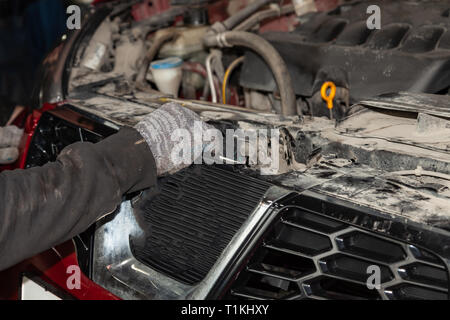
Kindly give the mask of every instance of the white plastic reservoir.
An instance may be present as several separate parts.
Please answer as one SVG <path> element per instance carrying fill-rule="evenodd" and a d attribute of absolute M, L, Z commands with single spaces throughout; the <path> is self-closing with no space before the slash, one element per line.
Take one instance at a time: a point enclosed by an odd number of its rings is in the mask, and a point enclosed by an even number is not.
<path fill-rule="evenodd" d="M 178 97 L 178 94 L 181 83 L 182 77 L 182 69 L 183 59 L 176 57 L 173 57 L 162 60 L 158 60 L 153 62 L 150 67 L 155 82 L 157 86 L 159 91 L 164 92 L 162 93 L 173 95 L 174 97 Z"/>

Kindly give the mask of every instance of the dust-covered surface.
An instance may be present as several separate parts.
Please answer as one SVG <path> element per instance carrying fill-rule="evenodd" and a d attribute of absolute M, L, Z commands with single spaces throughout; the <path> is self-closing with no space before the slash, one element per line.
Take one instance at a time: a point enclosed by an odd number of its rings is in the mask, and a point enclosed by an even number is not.
<path fill-rule="evenodd" d="M 73 105 L 79 109 L 120 126 L 133 126 L 139 122 L 144 117 L 155 109 L 150 106 L 143 105 L 128 101 L 120 100 L 105 96 L 100 95 L 98 96 L 87 97 L 87 99 L 73 100 Z"/>
<path fill-rule="evenodd" d="M 279 128 L 284 134 L 286 159 L 280 159 L 281 168 L 277 175 L 259 177 L 292 190 L 312 190 L 328 196 L 338 198 L 400 218 L 450 230 L 450 145 L 450 123 L 447 118 L 428 112 L 423 112 L 419 109 L 405 110 L 401 106 L 397 108 L 394 102 L 390 104 L 390 110 L 357 106 L 349 117 L 336 124 L 325 118 L 297 117 L 286 118 L 279 115 L 258 113 L 250 110 L 198 101 L 183 100 L 137 90 L 123 77 L 100 78 L 90 75 L 94 82 L 80 87 L 72 92 L 71 99 L 74 107 L 120 126 L 133 126 L 143 117 L 165 102 L 174 101 L 199 113 L 203 119 L 220 126 L 224 125 L 242 129 L 263 128 Z M 255 176 L 259 176 L 260 168 L 252 167 L 247 172 Z M 419 176 L 414 173 L 419 166 L 424 173 Z M 428 173 L 439 172 L 444 176 L 439 178 Z M 414 97 L 416 106 L 420 104 L 420 97 Z M 440 100 L 440 110 L 446 110 L 447 106 L 441 106 L 444 100 Z M 426 102 L 422 101 L 421 108 L 427 109 Z"/>
<path fill-rule="evenodd" d="M 401 216 L 416 222 L 425 223 L 435 226 L 444 227 L 450 230 L 450 199 L 445 191 L 448 190 L 447 183 L 435 183 L 441 187 L 434 190 L 428 185 L 424 183 L 417 183 L 417 180 L 406 182 L 397 181 L 393 178 L 386 177 L 384 172 L 362 165 L 363 166 L 351 165 L 345 174 L 341 169 L 333 176 L 330 179 L 315 186 L 312 189 L 325 194 L 346 200 L 390 214 L 394 216 Z"/>
<path fill-rule="evenodd" d="M 393 110 L 408 111 L 416 113 L 419 112 L 437 116 L 448 117 L 450 116 L 450 109 L 448 99 L 448 95 L 439 95 L 418 93 L 400 92 L 399 93 L 387 94 L 360 102 L 361 105 L 369 106 L 373 106 L 380 109 Z"/>
<path fill-rule="evenodd" d="M 413 175 L 401 176 L 372 168 L 366 165 L 350 162 L 345 159 L 334 158 L 328 159 L 323 158 L 320 162 L 304 172 L 291 172 L 280 176 L 268 178 L 275 183 L 298 191 L 311 190 L 332 197 L 348 201 L 361 206 L 374 209 L 394 217 L 403 217 L 407 220 L 442 228 L 450 231 L 450 204 L 449 181 L 424 176 L 418 177 Z M 348 163 L 344 166 L 336 165 L 336 162 Z"/>

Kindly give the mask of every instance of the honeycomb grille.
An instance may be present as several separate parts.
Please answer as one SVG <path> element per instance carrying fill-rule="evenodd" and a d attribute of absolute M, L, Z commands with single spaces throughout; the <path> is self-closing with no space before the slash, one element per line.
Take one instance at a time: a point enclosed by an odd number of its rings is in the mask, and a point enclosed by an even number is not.
<path fill-rule="evenodd" d="M 260 246 L 247 261 L 245 267 L 240 273 L 225 297 L 231 299 L 315 299 L 376 300 L 423 299 L 444 300 L 448 299 L 449 278 L 447 268 L 443 261 L 432 253 L 411 245 L 372 233 L 297 206 L 288 206 L 281 210 L 277 219 L 268 230 Z M 374 273 L 374 265 L 378 275 L 379 283 L 369 279 Z M 368 283 L 378 286 L 370 290 Z"/>

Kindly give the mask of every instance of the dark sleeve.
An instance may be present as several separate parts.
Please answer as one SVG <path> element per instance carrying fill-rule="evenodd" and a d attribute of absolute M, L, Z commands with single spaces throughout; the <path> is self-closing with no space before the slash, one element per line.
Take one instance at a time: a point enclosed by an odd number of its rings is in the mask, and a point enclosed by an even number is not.
<path fill-rule="evenodd" d="M 7 97 L 0 95 L 0 126 L 5 126 L 9 119 L 13 111 L 15 106 L 14 105 Z M 0 81 L 0 86 L 2 86 L 2 84 Z"/>
<path fill-rule="evenodd" d="M 135 129 L 125 128 L 118 133 L 96 144 L 84 142 L 74 144 L 64 149 L 56 161 L 41 167 L 24 170 L 7 171 L 0 174 L 0 270 L 5 269 L 23 260 L 63 242 L 84 231 L 99 218 L 114 211 L 121 202 L 124 194 L 147 188 L 156 185 L 156 170 L 154 158 L 146 142 Z"/>

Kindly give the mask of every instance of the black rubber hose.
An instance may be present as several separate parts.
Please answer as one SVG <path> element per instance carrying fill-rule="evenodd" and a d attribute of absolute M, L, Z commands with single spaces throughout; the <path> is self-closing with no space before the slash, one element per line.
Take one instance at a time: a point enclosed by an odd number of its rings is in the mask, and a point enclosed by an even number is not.
<path fill-rule="evenodd" d="M 142 63 L 142 66 L 136 78 L 136 83 L 144 83 L 145 81 L 145 77 L 147 73 L 151 63 L 157 55 L 162 46 L 168 41 L 172 40 L 175 37 L 176 33 L 172 31 L 160 36 L 154 40 L 154 42 L 145 56 Z"/>
<path fill-rule="evenodd" d="M 274 2 L 274 0 L 257 0 L 252 3 L 246 7 L 234 14 L 222 23 L 226 29 L 227 30 L 231 30 L 235 27 L 241 23 L 267 4 Z"/>
<path fill-rule="evenodd" d="M 281 109 L 283 115 L 288 116 L 297 115 L 297 108 L 296 97 L 293 89 L 292 80 L 286 64 L 280 55 L 272 45 L 265 39 L 255 34 L 242 31 L 231 31 L 213 36 L 209 36 L 205 41 L 205 44 L 209 46 L 221 46 L 225 45 L 234 46 L 239 46 L 251 49 L 256 53 L 263 58 L 270 68 L 273 74 L 279 90 L 281 101 Z"/>
<path fill-rule="evenodd" d="M 279 16 L 283 16 L 295 12 L 295 7 L 291 4 L 289 4 L 277 9 L 272 8 L 265 10 L 257 12 L 234 28 L 233 27 L 233 31 L 247 31 L 249 30 L 266 19 Z"/>

